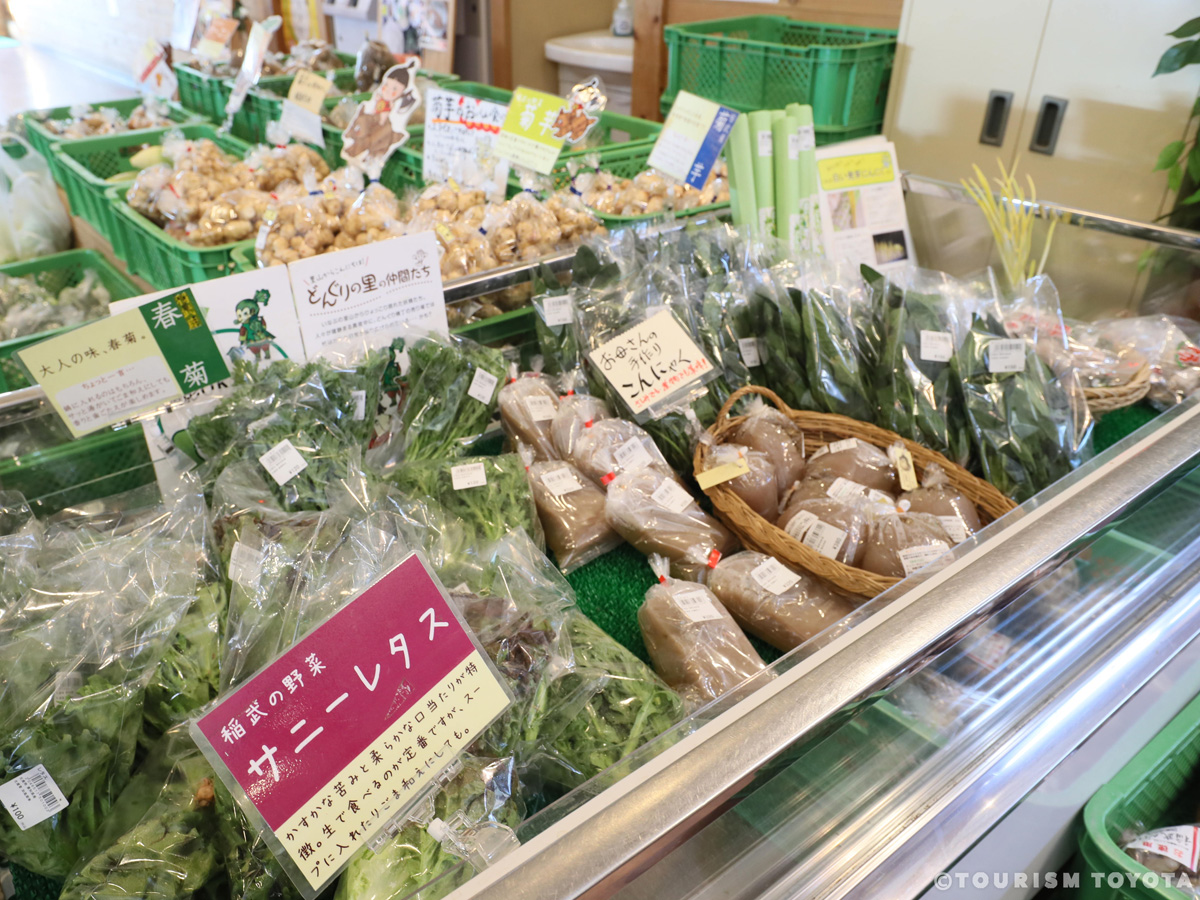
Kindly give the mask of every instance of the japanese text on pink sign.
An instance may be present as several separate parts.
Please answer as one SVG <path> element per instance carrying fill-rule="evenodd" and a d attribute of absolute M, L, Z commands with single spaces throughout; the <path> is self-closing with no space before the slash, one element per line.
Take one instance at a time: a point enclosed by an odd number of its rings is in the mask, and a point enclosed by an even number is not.
<path fill-rule="evenodd" d="M 506 708 L 511 699 L 419 558 L 414 554 L 199 719 L 192 728 L 211 759 L 227 768 L 221 777 L 236 782 L 276 836 L 310 895 L 330 880 L 353 855 L 405 808 Z"/>

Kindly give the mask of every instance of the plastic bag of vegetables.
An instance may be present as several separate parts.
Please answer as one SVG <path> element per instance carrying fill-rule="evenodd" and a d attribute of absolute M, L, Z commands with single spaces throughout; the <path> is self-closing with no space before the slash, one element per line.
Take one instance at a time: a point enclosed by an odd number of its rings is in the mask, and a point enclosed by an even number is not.
<path fill-rule="evenodd" d="M 0 495 L 0 620 L 4 618 L 5 611 L 19 600 L 36 576 L 38 569 L 38 558 L 43 548 L 43 529 L 22 495 L 16 492 L 2 491 Z"/>
<path fill-rule="evenodd" d="M 0 853 L 34 873 L 64 878 L 92 840 L 130 776 L 142 717 L 145 689 L 198 588 L 202 574 L 204 511 L 202 497 L 181 497 L 173 508 L 144 515 L 140 523 L 101 539 L 80 541 L 81 550 L 39 574 L 19 604 L 0 623 L 0 784 L 32 784 L 56 798 L 45 817 L 32 806 L 21 813 L 40 820 L 23 830 L 13 815 L 0 816 Z"/>

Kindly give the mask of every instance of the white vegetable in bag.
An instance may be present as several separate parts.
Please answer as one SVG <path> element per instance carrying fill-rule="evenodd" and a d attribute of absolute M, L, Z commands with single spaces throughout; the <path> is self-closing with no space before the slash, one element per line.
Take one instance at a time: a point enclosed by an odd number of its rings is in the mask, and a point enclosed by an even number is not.
<path fill-rule="evenodd" d="M 0 149 L 0 263 L 43 256 L 69 249 L 71 241 L 71 225 L 69 217 L 61 202 L 46 162 L 23 141 L 14 138 L 26 150 L 19 161 Z"/>

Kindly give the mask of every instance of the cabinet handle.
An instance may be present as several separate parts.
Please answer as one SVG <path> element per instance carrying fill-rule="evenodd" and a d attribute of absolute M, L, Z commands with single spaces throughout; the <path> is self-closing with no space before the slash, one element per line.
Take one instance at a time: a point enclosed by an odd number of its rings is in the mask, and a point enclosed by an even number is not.
<path fill-rule="evenodd" d="M 979 140 L 983 144 L 1002 146 L 1013 97 L 1012 92 L 992 90 L 989 95 L 985 111 L 985 116 Z"/>
<path fill-rule="evenodd" d="M 1029 149 L 1033 152 L 1049 155 L 1053 155 L 1059 135 L 1062 123 L 1068 103 L 1066 99 L 1048 96 L 1044 96 L 1042 100 Z"/>

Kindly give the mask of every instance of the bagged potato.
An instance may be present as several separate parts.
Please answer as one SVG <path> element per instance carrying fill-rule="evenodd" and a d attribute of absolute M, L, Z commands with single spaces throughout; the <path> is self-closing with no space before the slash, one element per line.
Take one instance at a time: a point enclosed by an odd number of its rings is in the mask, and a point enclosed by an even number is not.
<path fill-rule="evenodd" d="M 743 474 L 735 477 L 724 483 L 754 511 L 768 522 L 774 522 L 779 515 L 779 487 L 774 465 L 765 453 L 734 444 L 724 444 L 711 447 L 706 458 L 706 471 L 725 465 L 736 464 L 743 459 L 749 470 Z"/>
<path fill-rule="evenodd" d="M 605 513 L 606 500 L 604 492 L 569 462 L 555 460 L 532 462 L 528 468 L 530 484 L 548 546 L 553 552 L 559 567 L 565 574 L 621 545 L 622 539 L 608 523 Z"/>
<path fill-rule="evenodd" d="M 551 426 L 557 412 L 559 403 L 558 395 L 545 378 L 539 377 L 516 378 L 501 388 L 498 397 L 501 424 L 505 433 L 514 444 L 523 443 L 531 448 L 537 461 L 558 459 L 559 455 L 553 444 Z"/>
<path fill-rule="evenodd" d="M 708 578 L 707 585 L 744 630 L 782 651 L 793 649 L 840 620 L 854 609 L 854 605 L 845 594 L 815 576 L 790 569 L 772 557 L 753 551 L 741 551 L 721 559 Z"/>
<path fill-rule="evenodd" d="M 945 471 L 938 465 L 932 464 L 923 471 L 921 487 L 901 495 L 901 501 L 908 501 L 908 511 L 936 516 L 949 536 L 957 543 L 976 533 L 982 526 L 976 506 L 967 496 L 951 485 Z"/>
<path fill-rule="evenodd" d="M 721 556 L 737 548 L 737 539 L 718 521 L 701 510 L 695 500 L 668 472 L 652 467 L 620 474 L 608 486 L 606 516 L 610 524 L 619 534 L 645 554 L 661 554 L 670 561 L 672 576 L 697 581 L 706 567 L 714 565 Z"/>
<path fill-rule="evenodd" d="M 798 483 L 794 491 L 785 498 L 776 524 L 792 537 L 824 556 L 852 566 L 859 566 L 863 556 L 867 531 L 868 516 L 864 501 L 843 501 L 827 496 L 807 499 L 807 492 L 813 488 L 809 479 Z"/>
<path fill-rule="evenodd" d="M 582 429 L 576 441 L 570 459 L 583 473 L 604 487 L 620 474 L 654 466 L 676 477 L 652 437 L 637 424 L 623 419 L 613 418 L 602 420 Z"/>
<path fill-rule="evenodd" d="M 764 669 L 765 665 L 735 621 L 709 589 L 696 583 L 668 578 L 660 574 L 660 582 L 647 590 L 643 604 L 638 611 L 638 620 L 647 650 L 655 669 L 667 684 L 689 701 L 698 705 L 715 699 Z M 656 571 L 665 573 L 668 563 L 663 557 L 654 557 L 651 562 Z"/>
<path fill-rule="evenodd" d="M 928 514 L 897 512 L 874 517 L 867 529 L 866 547 L 861 562 L 861 568 L 884 576 L 902 578 L 914 573 L 947 552 L 954 543 L 937 517 Z"/>
<path fill-rule="evenodd" d="M 854 438 L 849 438 L 831 443 L 817 451 L 808 460 L 807 476 L 811 478 L 844 478 L 868 488 L 895 494 L 899 486 L 896 471 L 887 454 L 879 448 L 865 441 Z"/>
<path fill-rule="evenodd" d="M 805 462 L 800 444 L 801 435 L 799 430 L 787 416 L 756 398 L 751 404 L 747 417 L 738 427 L 731 438 L 737 443 L 744 445 L 767 455 L 775 469 L 777 483 L 782 492 L 805 475 Z"/>
<path fill-rule="evenodd" d="M 557 412 L 551 424 L 551 435 L 554 446 L 561 458 L 571 459 L 574 453 L 575 445 L 581 433 L 594 422 L 610 418 L 612 414 L 607 405 L 602 399 L 586 394 L 570 394 L 560 400 Z"/>

